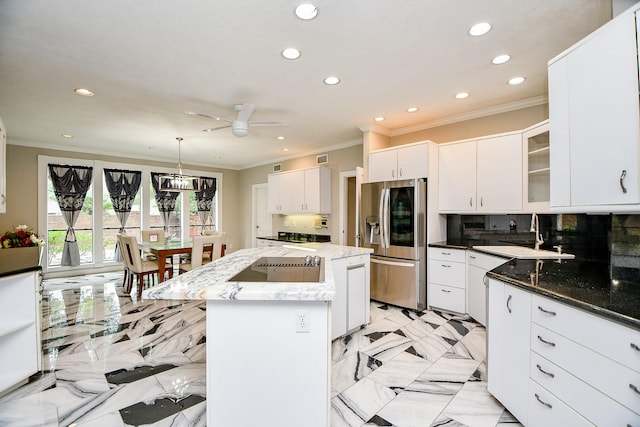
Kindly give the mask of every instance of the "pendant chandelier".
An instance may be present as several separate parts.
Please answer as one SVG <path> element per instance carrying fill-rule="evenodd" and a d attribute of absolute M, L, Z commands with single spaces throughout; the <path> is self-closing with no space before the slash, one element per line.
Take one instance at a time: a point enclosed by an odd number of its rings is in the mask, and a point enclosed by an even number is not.
<path fill-rule="evenodd" d="M 163 191 L 179 192 L 200 191 L 201 185 L 200 177 L 185 175 L 183 172 L 181 160 L 181 153 L 180 149 L 183 138 L 177 136 L 178 146 L 178 159 L 177 172 L 159 176 L 159 189 Z"/>

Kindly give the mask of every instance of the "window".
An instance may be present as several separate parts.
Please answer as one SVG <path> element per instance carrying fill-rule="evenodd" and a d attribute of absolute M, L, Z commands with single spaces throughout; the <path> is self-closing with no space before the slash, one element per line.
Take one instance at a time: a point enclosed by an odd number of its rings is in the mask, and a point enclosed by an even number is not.
<path fill-rule="evenodd" d="M 140 237 L 140 230 L 144 229 L 163 228 L 164 222 L 157 206 L 151 180 L 151 172 L 172 172 L 173 168 L 166 168 L 57 157 L 38 156 L 39 184 L 38 197 L 40 206 L 46 206 L 46 210 L 39 211 L 38 229 L 47 246 L 43 273 L 72 271 L 84 273 L 102 268 L 111 269 L 117 264 L 115 260 L 115 238 L 121 226 L 110 197 L 104 177 L 104 169 L 120 169 L 141 171 L 142 175 L 140 188 L 133 202 L 125 227 L 126 232 Z M 80 265 L 73 267 L 61 265 L 64 242 L 67 230 L 65 219 L 58 205 L 51 180 L 46 168 L 49 163 L 59 164 L 89 166 L 93 168 L 93 179 L 85 197 L 83 206 L 73 227 L 75 231 L 80 253 Z M 174 210 L 169 216 L 168 231 L 172 239 L 187 240 L 202 230 L 195 193 L 179 193 Z M 218 208 L 220 204 L 219 196 L 220 192 L 216 192 L 211 205 L 210 217 L 207 224 L 207 229 L 217 230 L 221 223 Z M 218 188 L 221 188 L 222 174 L 192 170 L 188 173 L 214 178 Z"/>

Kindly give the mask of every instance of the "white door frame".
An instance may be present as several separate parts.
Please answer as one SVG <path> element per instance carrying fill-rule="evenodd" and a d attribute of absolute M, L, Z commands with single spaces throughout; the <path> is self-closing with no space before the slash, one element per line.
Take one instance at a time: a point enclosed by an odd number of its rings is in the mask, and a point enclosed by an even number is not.
<path fill-rule="evenodd" d="M 355 170 L 342 172 L 340 173 L 339 188 L 339 193 L 340 201 L 339 210 L 340 214 L 339 219 L 339 245 L 346 245 L 347 240 L 345 234 L 345 229 L 347 224 L 348 202 L 348 194 L 347 190 L 348 186 L 348 178 L 356 177 L 356 206 L 355 211 L 356 215 L 355 222 L 356 233 L 358 233 L 359 227 L 360 193 L 360 186 L 364 178 L 364 169 L 357 166 Z M 358 244 L 358 240 L 356 237 L 356 244 Z"/>
<path fill-rule="evenodd" d="M 268 189 L 268 183 L 264 183 L 262 184 L 256 184 L 252 185 L 252 212 L 251 214 L 252 218 L 251 243 L 250 247 L 256 247 L 257 237 L 257 218 L 256 214 L 257 206 L 257 189 Z M 265 209 L 268 209 L 268 206 L 265 206 Z"/>

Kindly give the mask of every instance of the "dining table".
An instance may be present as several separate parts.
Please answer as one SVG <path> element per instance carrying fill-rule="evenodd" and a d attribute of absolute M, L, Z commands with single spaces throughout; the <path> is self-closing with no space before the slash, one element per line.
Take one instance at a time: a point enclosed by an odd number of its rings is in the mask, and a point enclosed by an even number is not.
<path fill-rule="evenodd" d="M 176 240 L 167 240 L 163 242 L 139 242 L 138 245 L 142 251 L 149 252 L 158 258 L 158 283 L 164 282 L 165 277 L 167 259 L 171 259 L 174 255 L 191 254 L 193 246 L 193 241 L 191 240 L 184 241 Z M 221 256 L 224 256 L 226 248 L 226 244 L 223 244 L 221 248 Z"/>

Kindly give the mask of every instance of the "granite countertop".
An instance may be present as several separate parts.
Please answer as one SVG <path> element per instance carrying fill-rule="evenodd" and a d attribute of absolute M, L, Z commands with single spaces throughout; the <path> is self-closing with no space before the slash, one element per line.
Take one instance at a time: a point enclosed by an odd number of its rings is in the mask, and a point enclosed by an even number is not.
<path fill-rule="evenodd" d="M 487 273 L 488 277 L 500 280 L 533 293 L 539 294 L 635 329 L 640 331 L 640 269 L 616 267 L 609 259 L 596 260 L 576 254 L 576 258 L 571 260 L 536 260 L 512 259 Z M 477 245 L 505 245 L 510 243 L 485 242 L 456 240 L 429 244 L 430 247 L 458 249 L 469 249 Z"/>
<path fill-rule="evenodd" d="M 320 243 L 299 244 L 297 248 L 277 247 L 244 249 L 233 252 L 213 262 L 189 272 L 175 277 L 149 289 L 144 290 L 142 295 L 144 299 L 195 300 L 290 300 L 326 301 L 335 299 L 335 284 L 331 260 L 353 256 L 371 254 L 371 249 Z M 228 280 L 261 257 L 303 257 L 307 255 L 317 255 L 325 258 L 324 282 L 315 283 L 285 282 L 232 282 Z"/>

